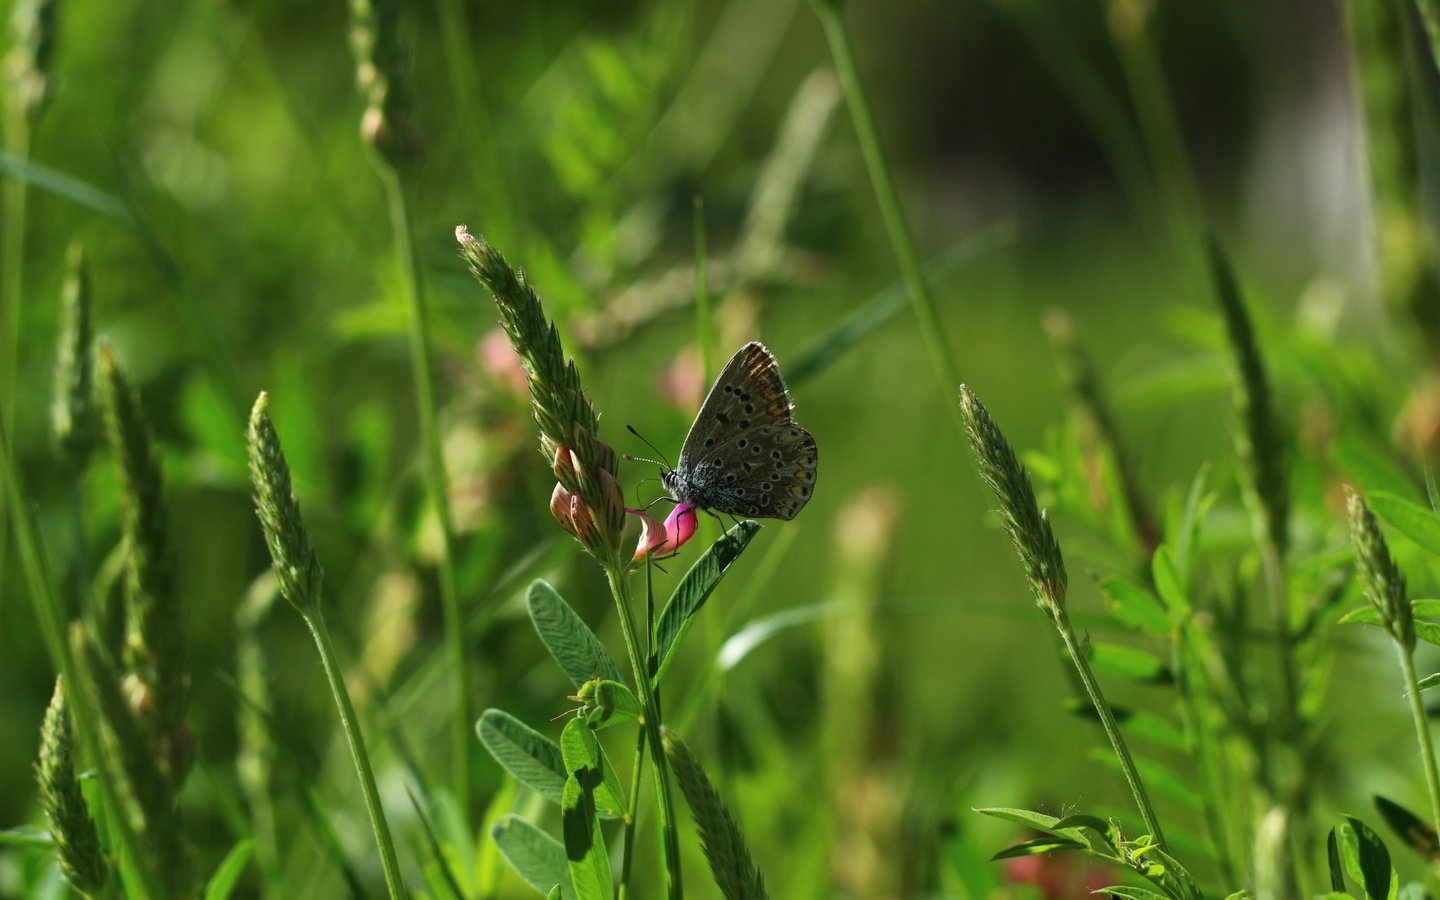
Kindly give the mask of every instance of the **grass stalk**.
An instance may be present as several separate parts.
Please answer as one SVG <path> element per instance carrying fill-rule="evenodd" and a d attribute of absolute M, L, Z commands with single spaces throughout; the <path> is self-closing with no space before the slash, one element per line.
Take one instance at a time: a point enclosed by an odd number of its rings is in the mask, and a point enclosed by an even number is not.
<path fill-rule="evenodd" d="M 300 612 L 315 641 L 330 689 L 336 703 L 342 725 L 360 781 L 364 799 L 381 857 L 381 862 L 390 898 L 405 898 L 407 894 L 400 876 L 398 859 L 388 826 L 363 735 L 323 613 L 317 601 Z"/>
<path fill-rule="evenodd" d="M 944 332 L 894 185 L 893 178 L 881 147 L 854 57 L 849 35 L 838 3 L 827 0 L 813 0 L 812 5 L 821 22 L 846 99 L 860 148 L 890 242 L 913 306 L 919 326 L 946 398 L 946 406 L 955 411 L 949 400 L 951 393 L 960 382 L 959 373 Z"/>
<path fill-rule="evenodd" d="M 643 728 L 638 732 L 632 772 L 632 780 L 625 819 L 622 843 L 622 868 L 618 894 L 619 900 L 627 900 L 630 894 L 630 882 L 633 870 L 634 840 L 638 825 L 638 811 L 647 742 L 647 732 Z"/>
<path fill-rule="evenodd" d="M 618 610 L 625 642 L 639 692 L 644 721 L 643 726 L 646 741 L 653 750 L 657 806 L 662 836 L 662 858 L 666 876 L 666 896 L 672 900 L 683 900 L 678 832 L 669 780 L 669 774 L 661 739 L 658 700 L 651 678 L 650 668 L 642 651 L 634 621 L 631 590 L 623 571 L 619 566 L 605 566 L 607 579 Z"/>
<path fill-rule="evenodd" d="M 1089 663 L 1087 653 L 1076 634 L 1065 609 L 1062 605 L 1057 607 L 1053 621 L 1064 643 L 1085 691 L 1094 707 L 1119 763 L 1130 791 L 1148 831 L 1158 844 L 1163 847 L 1165 840 L 1161 826 L 1117 722 Z"/>
<path fill-rule="evenodd" d="M 712 376 L 713 328 L 707 279 L 707 241 L 703 198 L 697 195 L 693 206 L 695 250 L 695 300 L 697 331 L 697 340 L 701 370 L 701 385 L 710 385 Z"/>
<path fill-rule="evenodd" d="M 1422 699 L 1413 659 L 1413 649 L 1397 641 L 1396 647 L 1404 679 L 1406 692 L 1414 724 L 1431 806 L 1432 823 L 1440 828 L 1440 772 L 1437 772 L 1436 761 L 1427 716 Z"/>
<path fill-rule="evenodd" d="M 64 608 L 33 518 L 21 499 L 24 495 L 7 430 L 3 427 L 4 415 L 0 409 L 0 489 L 9 511 L 17 552 L 42 636 L 57 672 L 72 686 L 81 687 L 83 682 L 66 634 Z M 131 871 L 147 896 L 162 897 L 166 895 L 147 855 L 141 852 L 141 840 L 121 801 L 117 787 L 105 776 L 95 779 L 114 827 L 122 853 L 132 864 Z M 98 732 L 100 716 L 82 689 L 72 693 L 72 723 L 80 744 L 91 761 L 98 762 L 104 757 Z"/>
<path fill-rule="evenodd" d="M 410 346 L 424 458 L 423 467 L 426 488 L 440 525 L 441 541 L 438 574 L 443 623 L 444 650 L 452 673 L 453 713 L 451 727 L 452 778 L 455 792 L 464 807 L 470 800 L 471 724 L 464 654 L 463 629 L 454 564 L 454 539 L 442 445 L 432 378 L 432 368 L 423 280 L 416 256 L 407 200 L 398 174 L 388 166 L 379 167 L 386 191 L 395 245 L 404 273 L 406 298 L 410 316 Z"/>

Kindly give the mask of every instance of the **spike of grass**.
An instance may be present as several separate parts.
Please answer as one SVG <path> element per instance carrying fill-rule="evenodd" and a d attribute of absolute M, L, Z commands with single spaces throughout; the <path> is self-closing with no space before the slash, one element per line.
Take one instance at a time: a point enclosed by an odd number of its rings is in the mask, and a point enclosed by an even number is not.
<path fill-rule="evenodd" d="M 64 691 L 64 679 L 56 679 L 55 689 L 42 726 L 40 751 L 36 769 L 41 796 L 41 804 L 50 822 L 58 860 L 65 879 L 80 893 L 92 895 L 102 891 L 108 877 L 108 869 L 95 825 L 84 799 L 76 776 L 74 738 Z"/>
<path fill-rule="evenodd" d="M 768 896 L 763 877 L 751 856 L 737 822 L 709 780 L 698 760 L 676 733 L 668 728 L 661 728 L 665 753 L 693 815 L 701 835 L 702 847 L 716 883 L 726 900 L 767 900 Z"/>
<path fill-rule="evenodd" d="M 324 619 L 320 594 L 322 573 L 291 486 L 289 468 L 268 411 L 268 396 L 261 392 L 252 410 L 248 435 L 248 455 L 258 517 L 280 581 L 282 594 L 300 613 L 315 642 L 355 765 L 381 859 L 387 886 L 392 899 L 407 896 L 400 874 L 398 860 L 363 736 L 330 633 Z"/>
<path fill-rule="evenodd" d="M 1002 522 L 1010 535 L 1039 605 L 1054 623 L 1083 686 L 1101 722 L 1148 831 L 1161 848 L 1166 842 L 1147 792 L 1114 715 L 1089 664 L 1087 649 L 1076 635 L 1065 604 L 1067 585 L 1063 557 L 1045 513 L 1038 507 L 1028 475 L 1010 445 L 974 392 L 961 384 L 960 405 L 962 421 L 970 440 L 982 479 L 1000 501 Z"/>

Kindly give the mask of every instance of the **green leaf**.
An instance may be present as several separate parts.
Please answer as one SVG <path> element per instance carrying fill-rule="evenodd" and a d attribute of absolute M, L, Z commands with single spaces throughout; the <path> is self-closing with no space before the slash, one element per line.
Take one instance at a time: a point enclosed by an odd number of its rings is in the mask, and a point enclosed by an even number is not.
<path fill-rule="evenodd" d="M 242 839 L 228 852 L 206 884 L 203 900 L 225 900 L 229 898 L 255 849 L 254 841 L 250 839 Z"/>
<path fill-rule="evenodd" d="M 1152 574 L 1160 600 L 1175 614 L 1189 609 L 1188 596 L 1176 565 L 1173 551 L 1166 545 L 1161 545 L 1154 553 L 1151 564 Z"/>
<path fill-rule="evenodd" d="M 1368 900 L 1388 900 L 1398 888 L 1398 881 L 1394 875 L 1388 852 L 1378 834 L 1356 817 L 1344 815 L 1345 823 L 1339 827 L 1340 852 L 1347 874 L 1362 885 Z"/>
<path fill-rule="evenodd" d="M 1167 895 L 1146 887 L 1123 885 L 1116 885 L 1099 888 L 1093 893 L 1101 895 L 1107 895 L 1125 900 L 1167 900 Z"/>
<path fill-rule="evenodd" d="M 667 602 L 655 626 L 655 655 L 658 665 L 652 680 L 658 685 L 674 657 L 681 640 L 692 625 L 694 619 L 730 566 L 739 556 L 761 527 L 757 522 L 745 520 L 732 527 L 703 554 L 688 571 Z"/>
<path fill-rule="evenodd" d="M 1101 579 L 1098 584 L 1107 602 L 1107 607 L 1115 618 L 1125 624 L 1139 629 L 1153 636 L 1163 636 L 1170 633 L 1171 627 L 1170 617 L 1157 598 L 1147 590 L 1121 577 L 1112 575 Z"/>
<path fill-rule="evenodd" d="M 596 811 L 595 794 L 601 783 L 601 773 L 594 769 L 584 768 L 568 777 L 564 786 L 562 805 L 562 822 L 565 852 L 570 875 L 578 900 L 611 900 L 615 894 L 602 832 Z M 582 724 L 581 730 L 589 733 Z"/>
<path fill-rule="evenodd" d="M 1149 652 L 1135 648 L 1101 642 L 1095 642 L 1090 645 L 1090 661 L 1094 668 L 1141 684 L 1167 684 L 1173 681 L 1172 674 L 1163 661 Z"/>
<path fill-rule="evenodd" d="M 1417 638 L 1431 644 L 1440 646 L 1440 624 L 1417 619 L 1413 623 L 1415 634 Z"/>
<path fill-rule="evenodd" d="M 1340 854 L 1336 828 L 1331 828 L 1327 838 L 1327 860 L 1332 891 L 1347 896 L 1344 875 L 1344 868 Z"/>
<path fill-rule="evenodd" d="M 1367 603 L 1348 612 L 1338 620 L 1341 624 L 1358 623 L 1381 625 L 1381 618 L 1378 610 L 1372 603 Z M 1412 601 L 1412 611 L 1414 616 L 1418 618 L 1440 618 L 1440 600 L 1430 599 L 1419 599 Z"/>
<path fill-rule="evenodd" d="M 541 640 L 576 688 L 595 678 L 624 683 L 625 679 L 619 668 L 590 628 L 559 594 L 544 580 L 535 580 L 527 593 L 527 607 L 533 624 Z"/>
<path fill-rule="evenodd" d="M 1349 437 L 1339 439 L 1333 455 L 1336 463 L 1352 477 L 1357 486 L 1367 495 L 1377 491 L 1383 491 L 1407 499 L 1412 499 L 1419 496 L 1415 484 L 1411 478 L 1384 453 L 1372 444 L 1359 438 Z"/>
<path fill-rule="evenodd" d="M 1376 515 L 1424 549 L 1435 555 L 1440 555 L 1440 518 L 1428 508 L 1385 491 L 1374 491 L 1366 495 L 1366 501 Z"/>
<path fill-rule="evenodd" d="M 476 726 L 479 737 L 496 761 L 520 782 L 551 802 L 560 804 L 567 775 L 561 750 L 555 743 L 504 711 L 491 708 L 483 713 Z"/>
<path fill-rule="evenodd" d="M 992 861 L 1028 856 L 1045 855 L 1053 852 L 1070 851 L 1084 851 L 1088 849 L 1084 843 L 1066 838 L 1044 837 L 1024 841 L 998 852 L 991 857 Z"/>
<path fill-rule="evenodd" d="M 577 900 L 570 879 L 565 848 L 560 842 L 517 815 L 510 814 L 498 819 L 489 834 L 502 855 L 519 876 L 529 885 L 543 894 L 554 896 L 554 886 L 559 886 L 563 900 Z"/>
<path fill-rule="evenodd" d="M 1402 840 L 1410 848 L 1424 859 L 1431 862 L 1440 861 L 1440 837 L 1434 827 L 1406 808 L 1382 796 L 1376 795 L 1373 799 L 1378 811 L 1387 824 Z M 1426 687 L 1425 680 L 1440 684 L 1440 675 L 1433 675 L 1421 682 L 1422 690 Z"/>
<path fill-rule="evenodd" d="M 563 894 L 561 885 L 557 884 L 551 890 L 547 896 L 547 900 L 562 900 Z"/>
<path fill-rule="evenodd" d="M 567 723 L 562 732 L 560 743 L 565 767 L 569 775 L 576 776 L 583 772 L 595 772 L 595 786 L 593 792 L 593 802 L 598 814 L 607 818 L 615 818 L 623 816 L 626 806 L 626 795 L 593 730 L 577 718 Z"/>
<path fill-rule="evenodd" d="M 1017 824 L 1024 825 L 1037 830 L 1047 832 L 1051 831 L 1060 820 L 1052 816 L 1033 811 L 1015 808 L 973 808 L 977 813 Z"/>

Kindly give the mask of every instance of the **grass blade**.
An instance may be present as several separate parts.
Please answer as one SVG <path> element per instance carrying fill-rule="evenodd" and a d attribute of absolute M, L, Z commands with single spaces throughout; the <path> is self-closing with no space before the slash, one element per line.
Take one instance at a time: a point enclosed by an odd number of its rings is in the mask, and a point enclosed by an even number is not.
<path fill-rule="evenodd" d="M 737 524 L 713 544 L 707 552 L 699 558 L 686 574 L 667 602 L 656 624 L 655 637 L 655 658 L 657 662 L 652 681 L 658 685 L 675 654 L 680 642 L 693 623 L 694 619 L 730 566 L 739 556 L 761 527 L 757 522 L 746 520 Z"/>

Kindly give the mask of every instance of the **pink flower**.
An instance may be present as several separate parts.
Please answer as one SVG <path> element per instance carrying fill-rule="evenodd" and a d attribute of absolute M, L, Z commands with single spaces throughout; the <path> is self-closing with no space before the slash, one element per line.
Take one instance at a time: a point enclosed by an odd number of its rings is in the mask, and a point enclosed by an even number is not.
<path fill-rule="evenodd" d="M 693 536 L 697 529 L 698 523 L 696 508 L 688 503 L 679 503 L 672 510 L 663 525 L 642 509 L 626 509 L 641 520 L 642 532 L 633 560 L 638 563 L 647 559 L 672 555 Z"/>

